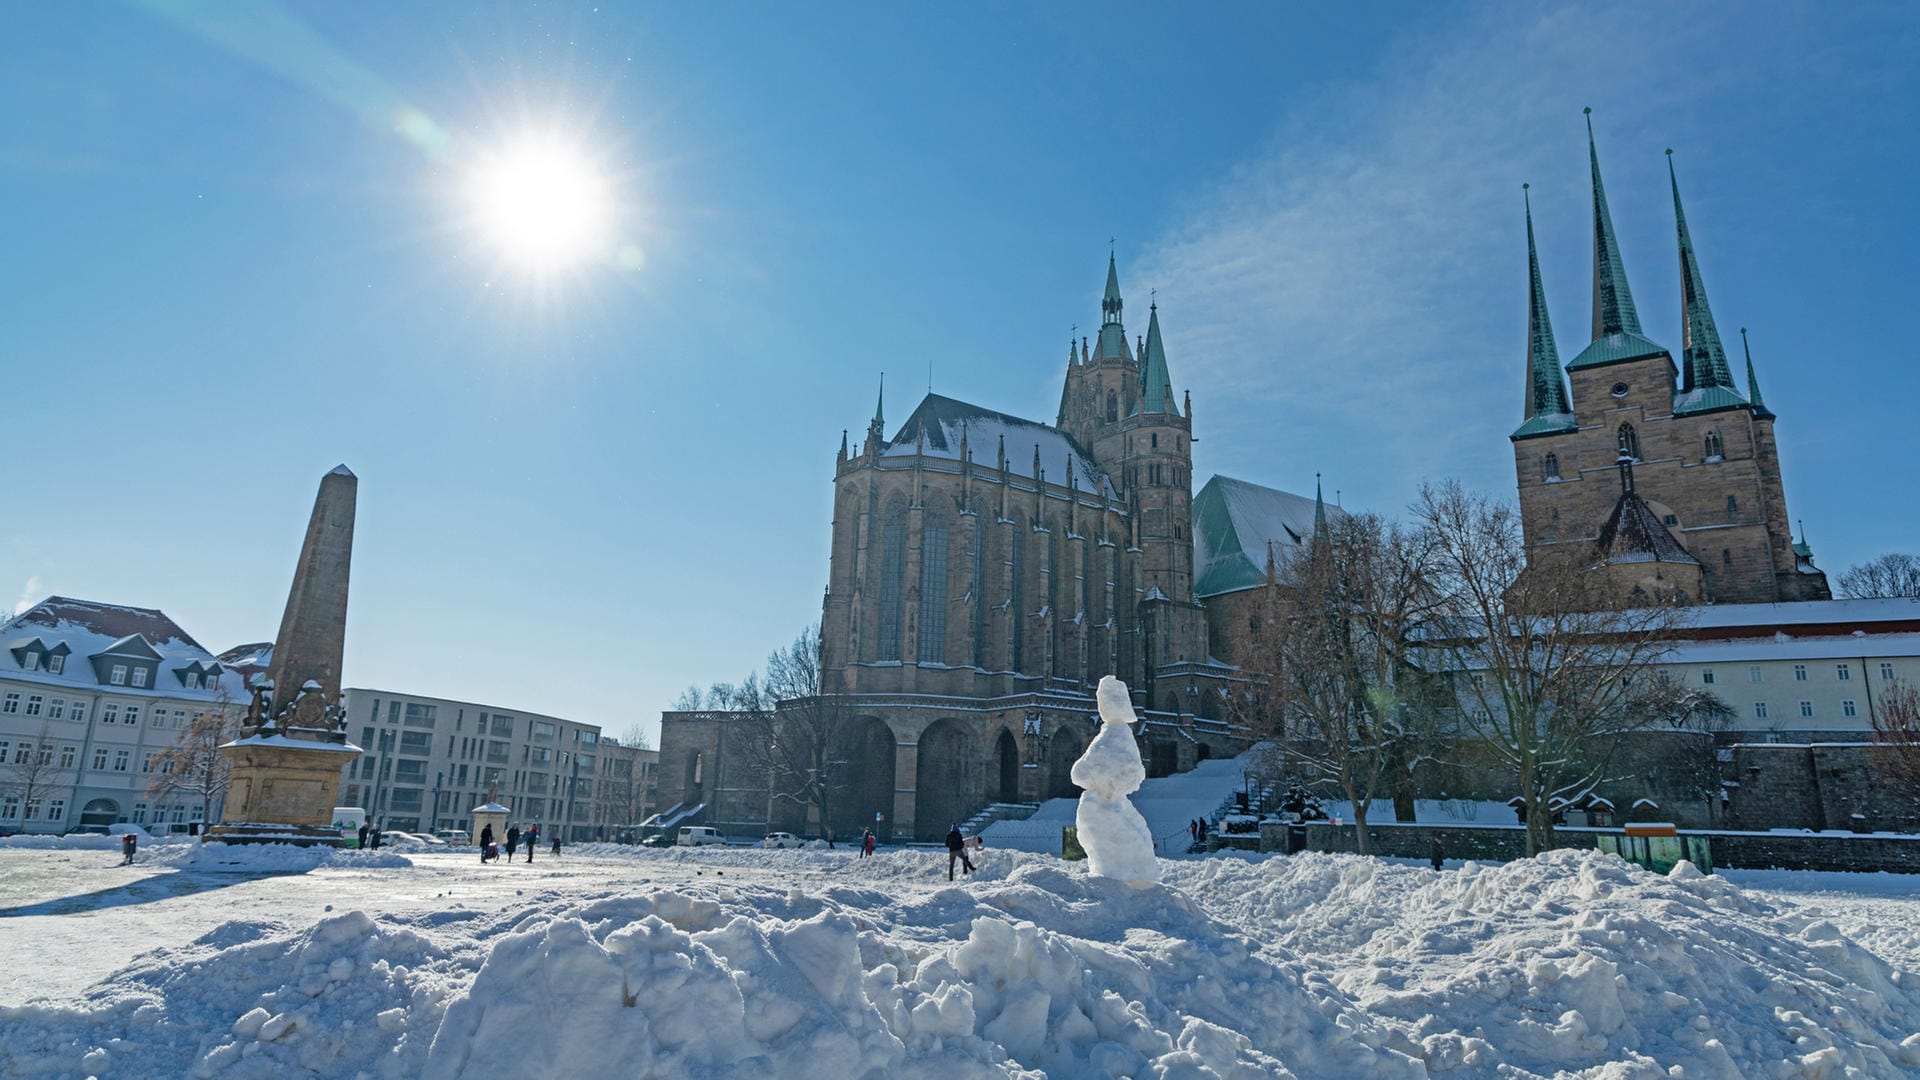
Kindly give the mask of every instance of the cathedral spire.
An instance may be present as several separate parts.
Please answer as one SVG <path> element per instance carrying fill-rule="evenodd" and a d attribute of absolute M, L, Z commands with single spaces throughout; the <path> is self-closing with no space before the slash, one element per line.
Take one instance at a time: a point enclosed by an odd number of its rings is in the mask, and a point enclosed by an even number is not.
<path fill-rule="evenodd" d="M 1131 351 L 1126 341 L 1122 318 L 1123 303 L 1120 292 L 1114 254 L 1110 252 L 1108 272 L 1102 304 L 1102 323 L 1095 355 L 1096 360 L 1121 359 L 1132 360 Z"/>
<path fill-rule="evenodd" d="M 1586 108 L 1589 139 L 1594 247 L 1593 338 L 1597 340 L 1608 334 L 1621 333 L 1638 334 L 1642 332 L 1631 294 L 1603 186 L 1591 121 L 1591 108 Z"/>
<path fill-rule="evenodd" d="M 1529 185 L 1523 183 L 1529 269 L 1528 351 L 1528 382 L 1525 419 L 1511 437 L 1515 439 L 1536 435 L 1576 430 L 1546 304 L 1530 209 Z"/>
<path fill-rule="evenodd" d="M 1740 328 L 1745 357 L 1748 388 L 1748 399 L 1755 418 L 1774 419 L 1775 415 L 1765 404 L 1758 384 L 1747 336 L 1747 327 Z"/>
<path fill-rule="evenodd" d="M 1734 385 L 1724 348 L 1710 310 L 1698 261 L 1687 224 L 1669 148 L 1667 153 L 1678 239 L 1683 306 L 1683 393 L 1723 388 L 1731 391 Z M 1722 405 L 1735 403 L 1721 399 L 1714 404 Z M 1737 394 L 1711 395 L 1723 399 Z"/>
<path fill-rule="evenodd" d="M 876 450 L 885 442 L 884 429 L 884 371 L 880 375 L 879 391 L 876 403 L 876 411 L 868 429 L 868 437 L 871 450 Z"/>
<path fill-rule="evenodd" d="M 1313 538 L 1316 547 L 1323 547 L 1329 543 L 1330 537 L 1321 482 L 1321 474 L 1316 473 L 1316 491 Z"/>
<path fill-rule="evenodd" d="M 1142 413 L 1164 413 L 1170 411 L 1171 388 L 1158 319 L 1156 302 L 1150 306 L 1150 321 L 1143 352 L 1141 377 Z"/>
<path fill-rule="evenodd" d="M 1102 304 L 1103 324 L 1120 324 L 1123 304 L 1117 276 L 1117 266 L 1114 253 L 1110 251 L 1109 267 Z"/>

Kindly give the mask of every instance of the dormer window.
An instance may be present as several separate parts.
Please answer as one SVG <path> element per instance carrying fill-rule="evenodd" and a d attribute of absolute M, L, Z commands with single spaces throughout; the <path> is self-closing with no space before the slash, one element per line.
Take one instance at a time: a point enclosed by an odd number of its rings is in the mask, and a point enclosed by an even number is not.
<path fill-rule="evenodd" d="M 183 675 L 184 684 L 186 689 L 199 689 L 201 686 L 201 674 L 189 671 Z"/>
<path fill-rule="evenodd" d="M 148 669 L 143 666 L 136 666 L 132 669 L 131 678 L 131 685 L 137 688 L 142 688 L 146 686 L 148 681 Z"/>
<path fill-rule="evenodd" d="M 53 674 L 59 674 L 63 672 L 65 655 L 57 652 L 50 654 L 47 658 L 47 670 Z"/>
<path fill-rule="evenodd" d="M 113 664 L 110 669 L 109 680 L 110 685 L 125 685 L 127 677 L 127 664 Z"/>
<path fill-rule="evenodd" d="M 22 664 L 23 669 L 30 672 L 38 670 L 40 666 L 40 659 L 41 655 L 38 650 L 30 650 L 25 653 Z"/>

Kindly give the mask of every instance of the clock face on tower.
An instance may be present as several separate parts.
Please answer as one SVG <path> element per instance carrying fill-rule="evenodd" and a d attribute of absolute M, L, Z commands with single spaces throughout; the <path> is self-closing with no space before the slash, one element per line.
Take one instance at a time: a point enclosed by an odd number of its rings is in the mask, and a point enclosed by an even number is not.
<path fill-rule="evenodd" d="M 1611 395 L 1616 398 L 1622 398 L 1628 393 L 1629 387 L 1627 383 L 1623 382 L 1616 382 L 1611 389 Z"/>

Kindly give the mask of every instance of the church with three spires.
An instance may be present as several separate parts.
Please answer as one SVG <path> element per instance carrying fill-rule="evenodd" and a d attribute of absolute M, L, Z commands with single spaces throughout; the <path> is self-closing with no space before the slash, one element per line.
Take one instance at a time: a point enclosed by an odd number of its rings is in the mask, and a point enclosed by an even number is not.
<path fill-rule="evenodd" d="M 1525 211 L 1530 279 L 1525 417 L 1512 436 L 1524 533 L 1532 557 L 1570 556 L 1594 560 L 1623 598 L 1701 603 L 1767 603 L 1831 598 L 1825 574 L 1813 565 L 1810 548 L 1792 540 L 1775 439 L 1776 414 L 1764 403 L 1744 328 L 1745 394 L 1737 383 L 1711 309 L 1668 150 L 1680 266 L 1681 347 L 1678 356 L 1643 333 L 1608 207 L 1589 118 L 1593 254 L 1591 342 L 1562 367 L 1550 321 L 1534 238 L 1530 200 Z"/>

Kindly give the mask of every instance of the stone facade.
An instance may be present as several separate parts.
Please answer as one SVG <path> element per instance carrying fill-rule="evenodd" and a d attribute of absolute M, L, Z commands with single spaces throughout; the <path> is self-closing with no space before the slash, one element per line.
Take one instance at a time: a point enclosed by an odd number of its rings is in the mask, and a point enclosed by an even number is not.
<path fill-rule="evenodd" d="M 1876 781 L 1870 742 L 1832 742 L 1828 743 L 1742 743 L 1730 746 L 1731 760 L 1727 785 L 1729 826 L 1746 830 L 1780 829 L 1906 831 L 1920 830 L 1920 807 L 1884 791 Z"/>

